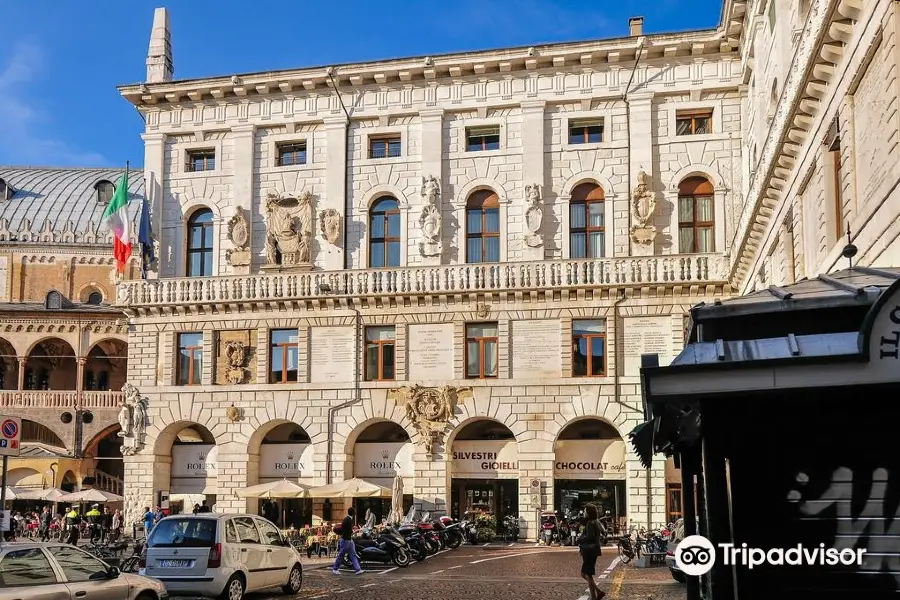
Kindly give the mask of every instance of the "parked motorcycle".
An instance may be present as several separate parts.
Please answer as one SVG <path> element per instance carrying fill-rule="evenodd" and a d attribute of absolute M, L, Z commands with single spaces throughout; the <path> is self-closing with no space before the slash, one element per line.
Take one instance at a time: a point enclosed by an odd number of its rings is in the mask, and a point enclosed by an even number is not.
<path fill-rule="evenodd" d="M 540 514 L 540 538 L 544 545 L 548 546 L 559 542 L 559 521 L 556 512 L 552 511 L 545 511 Z"/>
<path fill-rule="evenodd" d="M 404 524 L 396 528 L 392 528 L 392 531 L 403 537 L 407 543 L 412 559 L 418 562 L 424 561 L 429 555 L 425 540 L 414 525 L 410 524 Z"/>
<path fill-rule="evenodd" d="M 460 527 L 460 523 L 448 516 L 443 516 L 439 518 L 439 520 L 444 528 L 447 538 L 446 544 L 448 548 L 453 549 L 457 548 L 462 544 L 464 536 Z"/>
<path fill-rule="evenodd" d="M 385 564 L 392 563 L 399 567 L 406 567 L 410 564 L 411 558 L 410 551 L 405 539 L 399 534 L 389 531 L 384 531 L 373 540 L 363 539 L 355 540 L 357 559 L 361 562 L 370 562 Z M 344 565 L 348 567 L 353 566 L 349 554 L 345 554 L 343 560 Z"/>
<path fill-rule="evenodd" d="M 520 529 L 519 519 L 517 515 L 506 515 L 503 520 L 504 540 L 508 542 L 514 542 L 518 540 Z"/>
<path fill-rule="evenodd" d="M 470 545 L 478 545 L 477 532 L 477 526 L 473 517 L 470 521 L 468 512 L 460 522 L 460 528 L 464 538 Z"/>

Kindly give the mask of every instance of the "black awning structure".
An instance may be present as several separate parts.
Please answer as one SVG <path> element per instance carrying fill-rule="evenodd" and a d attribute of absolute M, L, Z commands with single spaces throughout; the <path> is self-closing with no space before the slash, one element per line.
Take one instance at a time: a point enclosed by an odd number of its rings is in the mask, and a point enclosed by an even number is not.
<path fill-rule="evenodd" d="M 882 597 L 897 590 L 893 567 L 900 559 L 900 546 L 888 528 L 856 528 L 855 522 L 896 522 L 896 498 L 900 496 L 900 457 L 896 454 L 894 429 L 900 417 L 900 269 L 856 267 L 779 287 L 771 287 L 739 298 L 693 307 L 687 347 L 667 366 L 644 366 L 641 371 L 645 421 L 628 435 L 643 465 L 649 468 L 653 454 L 673 455 L 681 466 L 685 535 L 701 534 L 713 542 L 766 550 L 793 547 L 872 550 L 866 561 L 853 565 L 810 564 L 799 568 L 748 568 L 716 565 L 703 578 L 704 599 L 725 600 L 765 597 L 824 598 L 851 590 L 854 598 Z M 688 587 L 688 599 L 700 598 L 697 587 Z"/>

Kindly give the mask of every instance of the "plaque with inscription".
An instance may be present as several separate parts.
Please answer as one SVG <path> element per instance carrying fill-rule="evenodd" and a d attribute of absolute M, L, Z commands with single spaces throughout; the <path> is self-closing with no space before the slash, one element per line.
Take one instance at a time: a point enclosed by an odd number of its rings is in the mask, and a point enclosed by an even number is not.
<path fill-rule="evenodd" d="M 628 317 L 623 320 L 624 376 L 640 376 L 641 354 L 659 354 L 659 366 L 667 366 L 673 358 L 673 341 L 672 318 L 668 316 L 654 316 L 650 317 Z"/>
<path fill-rule="evenodd" d="M 355 327 L 337 326 L 335 327 L 312 327 L 310 335 L 310 381 L 314 383 L 341 382 L 352 382 L 354 378 L 354 357 Z"/>
<path fill-rule="evenodd" d="M 561 325 L 559 320 L 544 319 L 515 321 L 511 323 L 512 333 L 512 358 L 513 368 L 512 377 L 519 380 L 524 379 L 557 378 L 561 375 Z"/>
<path fill-rule="evenodd" d="M 412 381 L 423 380 L 454 380 L 454 327 L 452 323 L 437 323 L 435 324 L 412 324 L 408 326 L 408 344 L 407 348 L 408 366 L 408 379 Z"/>

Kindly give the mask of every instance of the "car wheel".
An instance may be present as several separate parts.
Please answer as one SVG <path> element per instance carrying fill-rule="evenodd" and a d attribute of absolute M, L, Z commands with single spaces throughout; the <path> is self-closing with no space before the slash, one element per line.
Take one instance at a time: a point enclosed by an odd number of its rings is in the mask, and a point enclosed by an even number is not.
<path fill-rule="evenodd" d="M 672 576 L 677 582 L 682 583 L 686 583 L 686 576 L 684 572 L 670 569 Z"/>
<path fill-rule="evenodd" d="M 244 593 L 245 587 L 243 579 L 240 574 L 236 573 L 230 577 L 221 595 L 221 600 L 242 600 Z"/>
<path fill-rule="evenodd" d="M 294 566 L 290 573 L 287 584 L 282 589 L 285 594 L 290 595 L 295 595 L 300 591 L 302 584 L 302 569 L 299 564 Z"/>

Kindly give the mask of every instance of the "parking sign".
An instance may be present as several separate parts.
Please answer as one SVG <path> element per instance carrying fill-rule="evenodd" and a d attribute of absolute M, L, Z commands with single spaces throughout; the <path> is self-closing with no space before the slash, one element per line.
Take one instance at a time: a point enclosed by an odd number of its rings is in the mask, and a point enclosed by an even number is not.
<path fill-rule="evenodd" d="M 10 417 L 0 416 L 0 456 L 19 456 L 21 433 L 21 420 L 14 417 Z"/>

